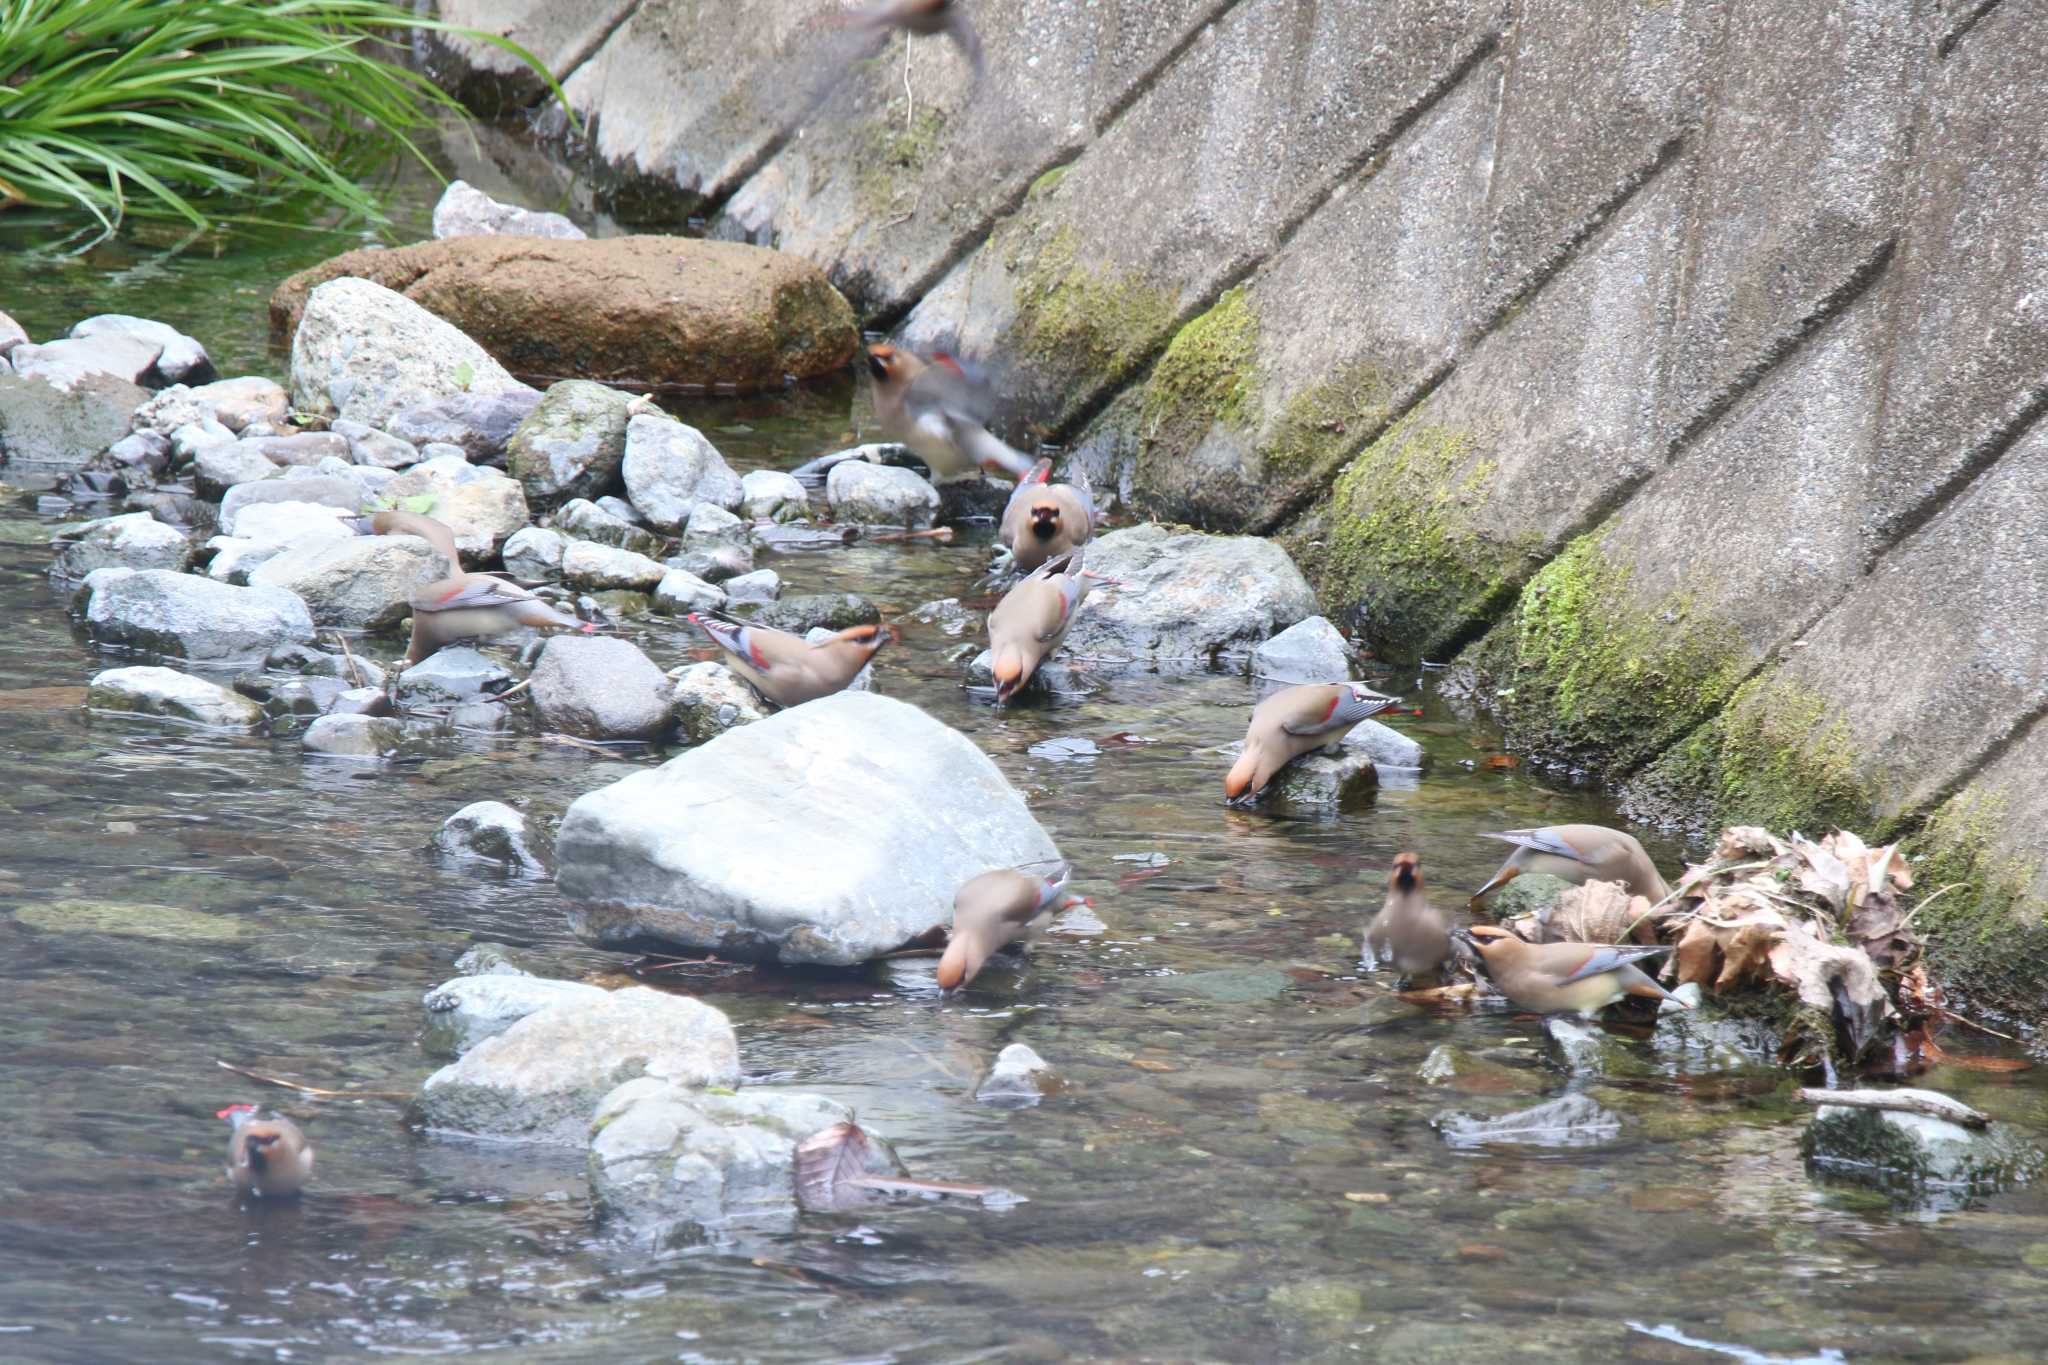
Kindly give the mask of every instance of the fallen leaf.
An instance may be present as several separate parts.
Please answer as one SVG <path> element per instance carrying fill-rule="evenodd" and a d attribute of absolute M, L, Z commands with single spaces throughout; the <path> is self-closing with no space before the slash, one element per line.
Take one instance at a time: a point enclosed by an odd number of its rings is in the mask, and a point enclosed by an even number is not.
<path fill-rule="evenodd" d="M 1493 1244 L 1469 1243 L 1460 1245 L 1457 1249 L 1457 1254 L 1460 1259 L 1466 1261 L 1485 1261 L 1505 1259 L 1511 1254 L 1506 1248 Z"/>
<path fill-rule="evenodd" d="M 1486 757 L 1480 765 L 1487 769 L 1498 771 L 1506 771 L 1515 769 L 1520 766 L 1520 761 L 1516 756 L 1505 754 L 1494 754 Z"/>
<path fill-rule="evenodd" d="M 1131 1060 L 1131 1065 L 1138 1068 L 1153 1072 L 1174 1072 L 1177 1068 L 1165 1062 L 1149 1059 L 1140 1058 Z"/>
<path fill-rule="evenodd" d="M 1383 1204 L 1391 1202 L 1392 1196 L 1386 1192 L 1372 1191 L 1351 1191 L 1344 1194 L 1345 1200 L 1356 1203 L 1367 1204 Z"/>
<path fill-rule="evenodd" d="M 812 1211 L 836 1211 L 869 1202 L 879 1196 L 905 1195 L 926 1198 L 968 1199 L 987 1204 L 1020 1203 L 1022 1198 L 998 1187 L 957 1182 L 922 1180 L 891 1174 L 862 1128 L 850 1121 L 836 1124 L 806 1139 L 795 1151 L 797 1195 L 801 1206 Z"/>

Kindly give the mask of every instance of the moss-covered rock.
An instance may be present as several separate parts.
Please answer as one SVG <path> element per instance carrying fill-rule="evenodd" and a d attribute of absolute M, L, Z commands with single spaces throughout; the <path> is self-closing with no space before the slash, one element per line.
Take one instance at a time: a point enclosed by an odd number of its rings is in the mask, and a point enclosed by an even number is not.
<path fill-rule="evenodd" d="M 1995 787 L 1970 786 L 1938 808 L 1907 846 L 1915 861 L 1916 886 L 1926 897 L 1941 892 L 1916 919 L 1916 926 L 1935 946 L 1929 958 L 1938 982 L 1972 1006 L 2038 1022 L 2041 1001 L 2048 998 L 2048 900 L 2040 894 L 2041 870 L 2039 859 L 2022 851 L 2028 832 L 2015 828 L 2015 814 L 2009 797 Z"/>
<path fill-rule="evenodd" d="M 1511 610 L 1476 647 L 1469 658 L 1489 687 L 1510 744 L 1598 777 L 1618 777 L 1640 767 L 1717 715 L 1753 668 L 1755 661 L 1703 592 L 1672 592 L 1653 602 L 1639 600 L 1628 567 L 1609 553 L 1597 531 L 1572 542 L 1528 581 Z"/>
<path fill-rule="evenodd" d="M 1098 261 L 1083 260 L 1078 235 L 1065 225 L 1020 229 L 999 247 L 1015 275 L 1018 310 L 1009 332 L 1010 347 L 1048 372 L 1088 374 L 1094 383 L 1113 383 L 1127 376 L 1152 355 L 1170 333 L 1178 308 L 1174 293 Z M 1062 410 L 1051 424 L 1057 427 L 1074 415 Z"/>

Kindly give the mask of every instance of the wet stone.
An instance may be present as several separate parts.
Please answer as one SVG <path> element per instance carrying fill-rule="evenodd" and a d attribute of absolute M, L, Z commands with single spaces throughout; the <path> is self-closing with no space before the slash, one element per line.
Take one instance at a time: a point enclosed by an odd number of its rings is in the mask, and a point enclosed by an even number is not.
<path fill-rule="evenodd" d="M 701 743 L 738 726 L 765 719 L 773 710 L 748 684 L 722 662 L 704 661 L 676 670 L 672 704 L 678 731 L 688 740 Z"/>
<path fill-rule="evenodd" d="M 292 672 L 341 679 L 355 685 L 382 686 L 386 672 L 379 664 L 358 655 L 352 659 L 342 654 L 325 651 L 304 643 L 288 643 L 270 651 L 264 661 L 264 669 L 274 672 Z"/>
<path fill-rule="evenodd" d="M 940 510 L 940 497 L 933 485 L 914 471 L 850 460 L 833 468 L 827 478 L 826 491 L 832 517 L 838 521 L 864 525 L 897 526 L 917 531 L 933 526 Z"/>
<path fill-rule="evenodd" d="M 1038 1104 L 1044 1096 L 1059 1088 L 1059 1079 L 1045 1060 L 1027 1045 L 1019 1043 L 1006 1046 L 998 1055 L 992 1067 L 977 1086 L 976 1100 L 1001 1107 L 1025 1108 Z"/>
<path fill-rule="evenodd" d="M 860 625 L 881 622 L 881 613 L 872 601 L 856 593 L 814 593 L 789 596 L 755 611 L 750 618 L 753 623 L 792 633 L 802 633 L 814 628 L 824 628 L 834 632 Z"/>
<path fill-rule="evenodd" d="M 667 571 L 661 563 L 635 552 L 586 541 L 571 541 L 564 547 L 560 565 L 561 577 L 572 586 L 586 591 L 629 590 L 648 592 L 659 584 Z"/>
<path fill-rule="evenodd" d="M 476 700 L 502 691 L 511 683 L 512 674 L 503 664 L 470 646 L 457 645 L 444 648 L 400 672 L 397 690 L 401 706 L 438 705 Z"/>
<path fill-rule="evenodd" d="M 622 476 L 631 505 L 655 528 L 673 533 L 690 521 L 698 507 L 709 504 L 731 513 L 743 500 L 743 481 L 699 430 L 659 414 L 633 415 L 626 429 Z"/>
<path fill-rule="evenodd" d="M 560 577 L 563 554 L 569 542 L 562 534 L 550 529 L 528 526 L 516 532 L 505 542 L 502 552 L 502 561 L 507 572 L 518 578 L 532 580 Z"/>
<path fill-rule="evenodd" d="M 679 616 L 720 609 L 726 605 L 727 597 L 723 589 L 681 569 L 667 567 L 653 594 L 651 603 L 656 611 Z"/>
<path fill-rule="evenodd" d="M 183 570 L 191 556 L 191 543 L 186 534 L 141 511 L 97 520 L 69 530 L 50 569 L 53 576 L 80 580 L 95 569 L 110 566 L 124 566 L 137 569 Z"/>
<path fill-rule="evenodd" d="M 491 942 L 479 942 L 466 950 L 455 960 L 454 969 L 458 976 L 482 976 L 495 975 L 524 977 L 534 975 L 518 964 L 514 956 L 515 950 L 507 945 Z"/>
<path fill-rule="evenodd" d="M 163 667 L 132 667 L 106 670 L 93 677 L 87 693 L 87 706 L 96 710 L 163 717 L 201 726 L 248 731 L 260 728 L 264 711 L 255 703 L 209 681 Z"/>
<path fill-rule="evenodd" d="M 1905 1194 L 1986 1192 L 2009 1188 L 2039 1178 L 2048 1168 L 2048 1153 L 2008 1123 L 1977 1131 L 1925 1114 L 1825 1106 L 1818 1110 L 1801 1138 L 1801 1153 L 1815 1173 L 1856 1181 Z M 1902 1095 L 1931 1095 L 1936 1101 L 1948 1098 L 1935 1092 L 1901 1090 Z"/>
<path fill-rule="evenodd" d="M 347 683 L 332 677 L 278 677 L 258 673 L 237 678 L 234 684 L 235 690 L 258 704 L 266 717 L 275 722 L 310 718 L 327 713 L 348 687 Z"/>
<path fill-rule="evenodd" d="M 741 480 L 742 496 L 738 510 L 748 519 L 779 521 L 802 517 L 808 513 L 808 494 L 803 484 L 791 475 L 778 470 L 759 469 L 747 473 Z"/>
<path fill-rule="evenodd" d="M 1431 1122 L 1448 1144 L 1459 1149 L 1502 1144 L 1548 1148 L 1575 1148 L 1607 1145 L 1621 1136 L 1621 1118 L 1591 1098 L 1581 1095 L 1569 1095 L 1539 1105 L 1494 1116 L 1477 1116 L 1453 1111 L 1437 1115 Z"/>
<path fill-rule="evenodd" d="M 779 597 L 781 589 L 781 576 L 772 570 L 762 569 L 730 578 L 724 585 L 729 601 L 735 606 L 772 603 Z"/>
<path fill-rule="evenodd" d="M 89 596 L 85 612 L 88 630 L 102 643 L 197 660 L 259 659 L 276 645 L 292 640 L 311 640 L 315 628 L 304 602 L 292 593 L 272 587 L 234 587 L 197 576 L 158 570 L 102 569 L 87 577 Z"/>
<path fill-rule="evenodd" d="M 344 713 L 337 709 L 335 713 L 322 716 L 310 725 L 300 741 L 307 752 L 333 758 L 364 761 L 377 761 L 395 754 L 404 742 L 404 729 L 397 720 L 386 717 Z"/>
<path fill-rule="evenodd" d="M 518 810 L 497 801 L 479 801 L 464 807 L 448 818 L 435 836 L 434 847 L 445 854 L 496 862 L 518 871 L 535 872 L 543 871 L 541 862 L 530 846 L 526 819 Z"/>
<path fill-rule="evenodd" d="M 585 499 L 574 499 L 562 506 L 552 517 L 553 528 L 567 538 L 607 545 L 645 555 L 659 554 L 663 545 L 662 539 L 652 532 Z"/>
<path fill-rule="evenodd" d="M 670 727 L 672 689 L 666 676 L 639 648 L 623 638 L 580 636 L 553 636 L 543 648 L 531 676 L 531 695 L 536 710 L 547 729 L 596 740 L 655 740 Z"/>
<path fill-rule="evenodd" d="M 598 1002 L 610 995 L 604 988 L 588 984 L 543 978 L 523 973 L 489 973 L 460 975 L 427 992 L 421 1001 L 428 1016 L 421 1046 L 431 1054 L 450 1057 L 462 1055 L 486 1038 L 498 1036 L 522 1019 L 554 1006 Z"/>
<path fill-rule="evenodd" d="M 664 561 L 666 567 L 680 569 L 708 583 L 720 584 L 736 576 L 752 571 L 755 562 L 752 548 L 744 545 L 718 545 L 707 548 L 688 550 Z"/>
<path fill-rule="evenodd" d="M 1252 653 L 1251 670 L 1257 677 L 1289 683 L 1331 682 L 1345 680 L 1350 676 L 1350 658 L 1348 645 L 1332 623 L 1322 616 L 1312 616 L 1295 623 L 1256 648 Z"/>

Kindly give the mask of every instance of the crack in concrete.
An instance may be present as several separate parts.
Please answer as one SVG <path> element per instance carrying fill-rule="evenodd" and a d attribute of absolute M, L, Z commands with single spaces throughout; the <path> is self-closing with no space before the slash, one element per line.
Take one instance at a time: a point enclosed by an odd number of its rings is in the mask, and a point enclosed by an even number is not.
<path fill-rule="evenodd" d="M 1945 59 L 1951 55 L 1964 38 L 1972 32 L 1983 19 L 2002 4 L 2004 0 L 1981 0 L 1958 19 L 1938 41 L 1936 51 L 1939 58 Z"/>

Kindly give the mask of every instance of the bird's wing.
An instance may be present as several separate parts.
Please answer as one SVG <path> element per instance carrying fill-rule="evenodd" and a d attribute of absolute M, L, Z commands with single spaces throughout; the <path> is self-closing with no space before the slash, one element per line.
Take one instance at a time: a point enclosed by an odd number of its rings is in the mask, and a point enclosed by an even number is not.
<path fill-rule="evenodd" d="M 971 376 L 951 356 L 934 355 L 931 364 L 906 386 L 904 397 L 906 409 L 914 420 L 922 421 L 927 415 L 936 413 L 982 425 L 994 414 L 994 397 L 992 387 Z"/>
<path fill-rule="evenodd" d="M 413 610 L 430 612 L 459 609 L 508 606 L 536 600 L 534 594 L 514 583 L 487 575 L 471 575 L 458 579 L 444 580 L 425 586 L 410 599 Z"/>
<path fill-rule="evenodd" d="M 1480 836 L 1503 841 L 1536 851 L 1590 864 L 1588 855 L 1575 848 L 1547 827 L 1499 832 L 1482 832 Z"/>
<path fill-rule="evenodd" d="M 1394 704 L 1395 699 L 1369 693 L 1362 699 L 1348 688 L 1339 687 L 1329 706 L 1321 716 L 1283 722 L 1281 729 L 1292 735 L 1307 737 L 1327 734 L 1346 729 Z"/>
<path fill-rule="evenodd" d="M 1589 977 L 1616 970 L 1649 957 L 1660 956 L 1672 950 L 1669 946 L 1646 947 L 1611 945 L 1584 945 L 1587 957 L 1576 969 L 1559 981 L 1560 986 Z"/>
<path fill-rule="evenodd" d="M 947 410 L 943 415 L 948 437 L 976 466 L 1023 482 L 1029 475 L 1033 466 L 1028 457 L 988 431 L 981 421 Z"/>
<path fill-rule="evenodd" d="M 772 647 L 767 638 L 769 633 L 766 628 L 742 625 L 693 613 L 688 619 L 699 627 L 721 648 L 763 670 L 771 669 L 774 665 L 769 651 Z"/>

